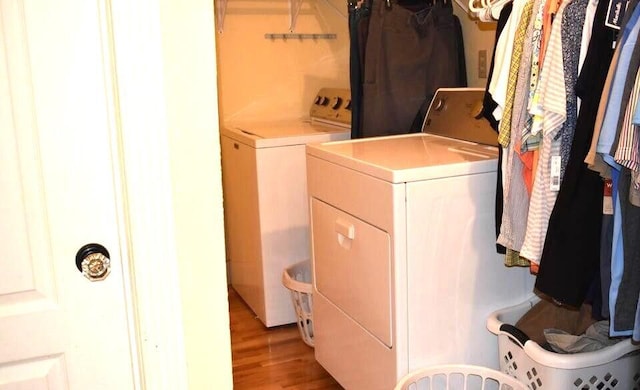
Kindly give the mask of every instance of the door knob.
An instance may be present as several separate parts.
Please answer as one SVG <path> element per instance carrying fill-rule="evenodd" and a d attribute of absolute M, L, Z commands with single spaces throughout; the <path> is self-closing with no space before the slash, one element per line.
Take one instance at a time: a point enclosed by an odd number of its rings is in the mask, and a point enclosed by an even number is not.
<path fill-rule="evenodd" d="M 85 245 L 79 249 L 76 255 L 76 265 L 79 271 L 88 279 L 92 281 L 97 281 L 104 280 L 110 272 L 110 257 L 108 250 L 102 245 L 94 243 L 90 243 Z"/>

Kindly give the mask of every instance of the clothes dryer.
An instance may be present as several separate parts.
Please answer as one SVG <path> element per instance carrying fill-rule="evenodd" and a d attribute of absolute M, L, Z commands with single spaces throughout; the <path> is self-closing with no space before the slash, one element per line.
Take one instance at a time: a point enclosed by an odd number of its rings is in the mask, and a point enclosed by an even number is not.
<path fill-rule="evenodd" d="M 485 328 L 486 318 L 494 310 L 520 302 L 532 294 L 533 280 L 527 269 L 504 267 L 504 258 L 496 253 L 494 219 L 498 147 L 477 142 L 485 138 L 495 144 L 496 134 L 482 122 L 474 119 L 476 103 L 482 99 L 482 89 L 438 90 L 423 127 L 424 133 L 307 145 L 307 176 L 310 201 L 312 238 L 314 343 L 316 360 L 346 389 L 390 389 L 408 371 L 435 364 L 464 363 L 499 369 L 497 338 Z"/>
<path fill-rule="evenodd" d="M 296 318 L 289 291 L 281 283 L 282 271 L 292 264 L 310 257 L 308 200 L 306 188 L 305 144 L 349 139 L 350 135 L 350 101 L 349 90 L 324 88 L 320 90 L 311 106 L 309 119 L 303 120 L 234 122 L 221 127 L 221 138 L 224 207 L 228 264 L 230 268 L 231 285 L 267 327 L 295 322 Z"/>

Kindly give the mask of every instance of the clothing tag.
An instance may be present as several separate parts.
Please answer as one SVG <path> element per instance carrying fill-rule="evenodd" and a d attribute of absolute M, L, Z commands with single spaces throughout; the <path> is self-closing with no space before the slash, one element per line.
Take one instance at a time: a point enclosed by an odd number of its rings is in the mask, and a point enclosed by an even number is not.
<path fill-rule="evenodd" d="M 603 215 L 613 215 L 613 210 L 612 187 L 612 179 L 606 179 L 604 183 L 604 187 L 603 208 Z"/>
<path fill-rule="evenodd" d="M 628 0 L 609 0 L 609 2 L 605 24 L 606 26 L 617 30 L 621 30 L 622 21 L 628 4 Z"/>
<path fill-rule="evenodd" d="M 552 156 L 551 161 L 551 170 L 550 174 L 551 178 L 550 183 L 550 191 L 559 191 L 560 187 L 560 183 L 561 161 L 561 156 Z"/>

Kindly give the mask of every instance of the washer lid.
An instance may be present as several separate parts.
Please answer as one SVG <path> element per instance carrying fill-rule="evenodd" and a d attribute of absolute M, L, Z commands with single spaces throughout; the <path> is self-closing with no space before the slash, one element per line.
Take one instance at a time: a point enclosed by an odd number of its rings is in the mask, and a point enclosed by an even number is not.
<path fill-rule="evenodd" d="M 350 168 L 393 183 L 399 183 L 496 171 L 497 165 L 498 148 L 494 147 L 425 133 L 418 133 L 406 135 L 369 138 L 307 146 L 307 154 Z"/>
<path fill-rule="evenodd" d="M 234 122 L 224 126 L 221 130 L 221 135 L 229 137 L 235 140 L 255 148 L 284 146 L 297 145 L 301 145 L 313 142 L 316 143 L 348 139 L 350 136 L 350 129 L 335 126 L 312 124 L 308 121 L 299 120 L 297 121 Z"/>

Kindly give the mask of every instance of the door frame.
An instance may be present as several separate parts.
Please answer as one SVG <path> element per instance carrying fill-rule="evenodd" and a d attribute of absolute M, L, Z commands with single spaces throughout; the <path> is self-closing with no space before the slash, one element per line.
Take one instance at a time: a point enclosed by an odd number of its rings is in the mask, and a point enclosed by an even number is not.
<path fill-rule="evenodd" d="M 214 13 L 212 0 L 101 0 L 107 22 L 103 36 L 109 38 L 105 59 L 114 71 L 111 88 L 115 110 L 115 131 L 112 140 L 115 171 L 120 173 L 121 217 L 125 224 L 120 231 L 124 248 L 122 256 L 127 280 L 132 330 L 132 342 L 137 342 L 139 377 L 142 389 L 232 388 L 231 352 L 222 217 L 222 191 L 220 162 Z"/>

